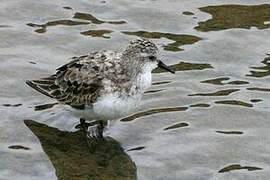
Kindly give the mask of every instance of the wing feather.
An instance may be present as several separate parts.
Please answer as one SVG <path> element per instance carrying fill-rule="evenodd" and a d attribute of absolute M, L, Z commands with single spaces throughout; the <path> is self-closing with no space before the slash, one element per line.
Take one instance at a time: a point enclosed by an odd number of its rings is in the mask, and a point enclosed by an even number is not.
<path fill-rule="evenodd" d="M 98 96 L 99 92 L 103 87 L 101 82 L 102 78 L 99 75 L 97 68 L 91 68 L 96 66 L 90 64 L 94 63 L 96 62 L 90 59 L 94 58 L 89 55 L 87 56 L 82 56 L 74 59 L 70 62 L 58 68 L 55 75 L 37 80 L 26 81 L 26 84 L 43 94 L 52 98 L 56 99 L 62 103 L 71 105 L 72 106 L 81 107 L 82 105 L 89 104 L 95 102 Z"/>

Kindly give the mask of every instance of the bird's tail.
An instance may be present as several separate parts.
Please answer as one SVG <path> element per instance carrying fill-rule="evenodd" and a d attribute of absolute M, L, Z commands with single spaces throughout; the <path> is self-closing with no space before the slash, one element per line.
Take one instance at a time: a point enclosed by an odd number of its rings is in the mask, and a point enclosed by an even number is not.
<path fill-rule="evenodd" d="M 57 79 L 53 76 L 47 78 L 43 78 L 39 80 L 27 80 L 26 83 L 28 85 L 39 92 L 43 94 L 52 98 L 54 98 L 54 94 L 53 96 L 55 90 L 59 89 L 59 86 L 55 84 L 55 80 Z"/>

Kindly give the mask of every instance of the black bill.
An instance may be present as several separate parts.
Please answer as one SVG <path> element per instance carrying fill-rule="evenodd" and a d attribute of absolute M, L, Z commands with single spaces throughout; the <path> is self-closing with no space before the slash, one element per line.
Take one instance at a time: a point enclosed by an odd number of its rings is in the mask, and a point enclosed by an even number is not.
<path fill-rule="evenodd" d="M 171 68 L 165 64 L 160 60 L 159 59 L 158 66 L 159 67 L 174 74 L 175 74 L 175 71 Z"/>

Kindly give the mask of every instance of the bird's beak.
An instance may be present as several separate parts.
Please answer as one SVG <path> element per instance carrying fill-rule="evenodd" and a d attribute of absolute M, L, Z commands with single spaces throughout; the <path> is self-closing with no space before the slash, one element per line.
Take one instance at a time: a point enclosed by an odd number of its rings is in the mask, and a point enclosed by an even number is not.
<path fill-rule="evenodd" d="M 171 68 L 165 64 L 160 60 L 158 62 L 158 67 L 159 67 L 174 74 L 175 74 L 175 71 Z"/>

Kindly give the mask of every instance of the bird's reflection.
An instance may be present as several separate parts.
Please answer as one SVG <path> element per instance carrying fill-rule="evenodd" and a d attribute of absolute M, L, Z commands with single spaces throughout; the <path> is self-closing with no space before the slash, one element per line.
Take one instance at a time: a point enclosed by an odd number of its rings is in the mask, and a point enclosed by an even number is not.
<path fill-rule="evenodd" d="M 61 131 L 58 129 L 30 120 L 24 120 L 26 126 L 38 137 L 45 152 L 49 157 L 56 170 L 56 174 L 59 180 L 78 179 L 107 179 L 111 180 L 115 179 L 119 180 L 123 179 L 127 180 L 136 179 L 136 167 L 134 163 L 131 159 L 125 152 L 119 143 L 114 139 L 109 137 L 104 140 L 100 140 L 93 142 L 91 141 L 87 143 L 82 135 L 81 130 L 74 132 Z M 91 146 L 88 146 L 90 142 Z"/>

